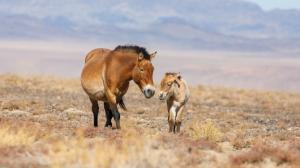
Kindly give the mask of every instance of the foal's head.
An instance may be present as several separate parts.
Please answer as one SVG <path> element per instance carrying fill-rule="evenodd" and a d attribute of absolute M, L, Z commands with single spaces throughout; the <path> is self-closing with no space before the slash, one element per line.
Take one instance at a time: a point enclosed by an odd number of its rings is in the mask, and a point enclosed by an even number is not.
<path fill-rule="evenodd" d="M 180 87 L 179 80 L 181 80 L 181 75 L 178 73 L 172 73 L 168 72 L 168 74 L 167 72 L 161 82 L 160 87 L 160 91 L 159 98 L 160 100 L 164 100 L 169 98 L 174 95 L 175 88 L 176 89 Z"/>
<path fill-rule="evenodd" d="M 155 57 L 156 53 L 150 54 L 146 56 L 142 53 L 144 52 L 140 52 L 138 55 L 137 62 L 134 68 L 133 73 L 133 79 L 134 81 L 139 87 L 142 91 L 146 98 L 151 98 L 155 93 L 155 89 L 153 79 L 153 74 L 154 68 L 151 62 L 151 60 Z"/>

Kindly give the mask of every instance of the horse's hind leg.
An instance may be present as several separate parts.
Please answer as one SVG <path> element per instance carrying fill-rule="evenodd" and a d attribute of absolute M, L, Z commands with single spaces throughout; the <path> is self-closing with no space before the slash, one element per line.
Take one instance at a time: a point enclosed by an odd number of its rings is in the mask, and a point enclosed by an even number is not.
<path fill-rule="evenodd" d="M 98 116 L 99 110 L 98 101 L 93 99 L 90 99 L 90 100 L 92 104 L 92 110 L 94 118 L 94 127 L 98 127 Z"/>
<path fill-rule="evenodd" d="M 109 103 L 105 102 L 104 103 L 104 107 L 106 115 L 106 122 L 105 127 L 112 127 L 112 123 L 111 120 L 113 116 L 112 112 L 110 108 Z"/>

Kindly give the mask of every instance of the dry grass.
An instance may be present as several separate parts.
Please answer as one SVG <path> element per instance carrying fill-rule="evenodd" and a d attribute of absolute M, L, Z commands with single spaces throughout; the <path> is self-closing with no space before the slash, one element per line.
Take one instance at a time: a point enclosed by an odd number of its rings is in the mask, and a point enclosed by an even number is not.
<path fill-rule="evenodd" d="M 135 130 L 130 129 L 118 133 L 114 135 L 110 135 L 106 138 L 96 138 L 90 139 L 85 137 L 83 130 L 77 131 L 75 137 L 69 138 L 52 143 L 50 147 L 48 148 L 49 152 L 48 158 L 52 167 L 102 167 L 106 168 L 113 167 L 148 167 L 146 166 L 155 167 L 164 166 L 173 162 L 172 158 L 168 159 L 169 163 L 160 163 L 162 155 L 169 155 L 169 153 L 165 151 L 161 151 L 154 147 L 153 146 L 152 142 L 146 139 L 140 134 Z"/>
<path fill-rule="evenodd" d="M 18 128 L 18 130 L 15 130 L 8 126 L 1 126 L 0 129 L 0 147 L 6 147 L 24 145 L 29 145 L 36 141 L 37 137 L 34 134 L 34 133 L 24 128 Z"/>
<path fill-rule="evenodd" d="M 300 151 L 300 94 L 293 93 L 273 92 L 201 86 L 191 88 L 191 98 L 184 114 L 182 132 L 176 135 L 168 133 L 167 113 L 165 104 L 158 101 L 156 97 L 149 99 L 144 99 L 138 88 L 133 83 L 124 99 L 129 111 L 121 111 L 121 122 L 122 130 L 114 130 L 104 127 L 104 114 L 102 102 L 100 106 L 99 128 L 92 127 L 92 115 L 90 109 L 90 102 L 81 87 L 79 79 L 60 79 L 55 77 L 35 76 L 21 76 L 13 75 L 0 75 L 0 167 L 227 167 L 238 166 L 259 167 L 294 166 L 299 165 Z"/>
<path fill-rule="evenodd" d="M 278 165 L 281 165 L 286 164 L 296 166 L 300 166 L 300 160 L 299 155 L 300 157 L 300 151 L 291 146 L 290 147 L 278 146 L 274 147 L 262 143 L 258 143 L 253 146 L 249 151 L 245 152 L 240 152 L 242 153 L 231 157 L 231 160 L 234 165 L 239 165 L 247 163 L 258 163 L 263 161 L 267 159 L 270 159 Z"/>
<path fill-rule="evenodd" d="M 66 167 L 70 166 L 79 167 L 85 166 L 83 167 L 115 167 L 119 164 L 125 164 L 126 161 L 133 157 L 131 154 L 138 152 L 134 149 L 130 149 L 127 143 L 121 144 L 115 144 L 99 139 L 95 139 L 92 141 L 81 136 L 77 136 L 77 139 L 68 139 L 63 141 L 59 141 L 53 144 L 50 150 L 50 157 L 51 163 L 53 167 Z M 128 151 L 132 150 L 132 153 Z"/>

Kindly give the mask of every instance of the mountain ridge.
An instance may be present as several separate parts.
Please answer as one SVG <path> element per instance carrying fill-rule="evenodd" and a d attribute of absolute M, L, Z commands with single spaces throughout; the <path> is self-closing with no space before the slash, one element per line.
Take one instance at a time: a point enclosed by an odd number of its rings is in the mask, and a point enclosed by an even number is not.
<path fill-rule="evenodd" d="M 153 44 L 170 46 L 174 48 L 202 49 L 263 51 L 278 50 L 278 48 L 296 48 L 300 43 L 300 19 L 300 10 L 283 10 L 279 9 L 268 11 L 264 11 L 256 4 L 242 0 L 190 0 L 182 2 L 178 0 L 172 1 L 161 1 L 155 0 L 150 2 L 133 0 L 124 2 L 119 0 L 111 1 L 86 1 L 78 0 L 71 3 L 67 0 L 61 1 L 40 1 L 31 0 L 27 1 L 12 1 L 8 2 L 0 1 L 1 10 L 0 19 L 3 24 L 0 29 L 0 39 L 69 39 L 83 39 L 88 40 L 133 43 Z"/>

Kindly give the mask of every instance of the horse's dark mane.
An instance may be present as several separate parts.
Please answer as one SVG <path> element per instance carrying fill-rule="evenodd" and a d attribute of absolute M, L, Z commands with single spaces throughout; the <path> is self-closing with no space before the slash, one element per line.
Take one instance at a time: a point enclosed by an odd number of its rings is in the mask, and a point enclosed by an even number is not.
<path fill-rule="evenodd" d="M 145 59 L 151 59 L 151 56 L 150 55 L 144 47 L 142 47 L 135 45 L 121 45 L 117 46 L 114 50 L 114 51 L 127 50 L 133 51 L 137 53 L 137 54 L 142 53 Z"/>

